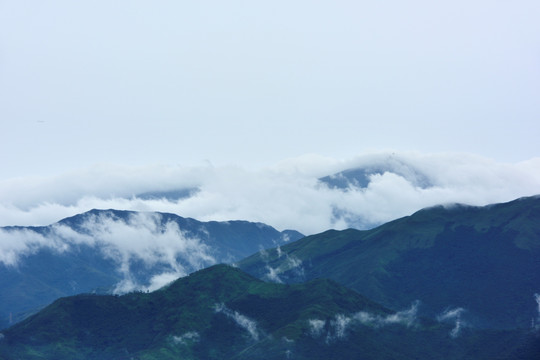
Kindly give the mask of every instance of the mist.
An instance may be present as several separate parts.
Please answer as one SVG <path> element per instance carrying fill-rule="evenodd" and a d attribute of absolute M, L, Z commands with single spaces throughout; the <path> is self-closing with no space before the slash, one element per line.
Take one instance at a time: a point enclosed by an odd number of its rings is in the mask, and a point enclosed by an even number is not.
<path fill-rule="evenodd" d="M 200 336 L 198 332 L 193 331 L 189 331 L 179 336 L 172 336 L 172 342 L 175 344 L 179 345 L 183 345 L 200 341 Z"/>
<path fill-rule="evenodd" d="M 537 308 L 537 317 L 532 319 L 532 326 L 536 331 L 540 330 L 540 294 L 536 294 L 535 292 L 534 297 Z"/>
<path fill-rule="evenodd" d="M 437 320 L 440 322 L 454 323 L 454 328 L 450 331 L 450 335 L 453 339 L 459 336 L 464 326 L 468 326 L 462 319 L 462 315 L 466 310 L 462 308 L 455 308 L 453 309 L 448 309 L 443 312 L 437 316 Z"/>
<path fill-rule="evenodd" d="M 419 301 L 415 301 L 409 309 L 393 313 L 385 316 L 362 311 L 350 315 L 340 314 L 336 314 L 331 320 L 312 319 L 308 320 L 308 327 L 310 335 L 314 338 L 319 338 L 324 335 L 326 344 L 346 339 L 349 331 L 352 327 L 363 325 L 375 328 L 380 328 L 391 325 L 399 325 L 407 327 L 413 327 L 417 320 Z"/>
<path fill-rule="evenodd" d="M 230 310 L 225 304 L 221 303 L 219 304 L 215 304 L 214 309 L 215 313 L 221 313 L 231 319 L 241 328 L 248 332 L 250 336 L 254 341 L 258 341 L 260 336 L 260 331 L 258 328 L 257 323 L 253 320 L 242 314 L 237 311 Z"/>
<path fill-rule="evenodd" d="M 8 228 L 0 230 L 0 262 L 6 266 L 16 267 L 22 257 L 26 257 L 44 248 L 57 253 L 77 251 L 80 246 L 89 246 L 98 250 L 104 258 L 112 260 L 122 280 L 115 286 L 114 293 L 122 294 L 135 290 L 153 291 L 182 276 L 216 263 L 211 248 L 196 237 L 186 235 L 173 221 L 164 222 L 161 215 L 156 213 L 132 213 L 125 219 L 117 219 L 109 212 L 101 212 L 97 214 L 86 214 L 78 229 L 61 224 L 54 224 L 47 233 L 40 233 L 33 229 Z M 147 283 L 138 283 L 133 274 L 133 264 L 141 264 L 147 269 L 150 276 Z M 157 266 L 161 270 L 155 274 L 149 270 Z"/>
<path fill-rule="evenodd" d="M 309 155 L 286 160 L 271 166 L 259 169 L 249 169 L 236 166 L 215 167 L 211 166 L 187 167 L 176 165 L 158 165 L 134 167 L 106 165 L 76 170 L 54 176 L 14 178 L 0 181 L 0 226 L 19 225 L 47 225 L 64 218 L 96 208 L 128 210 L 169 212 L 203 221 L 222 221 L 239 219 L 268 224 L 280 230 L 295 229 L 307 235 L 330 229 L 343 229 L 348 227 L 367 228 L 407 215 L 422 208 L 439 204 L 462 203 L 479 206 L 512 200 L 519 197 L 540 194 L 540 158 L 514 163 L 502 163 L 475 155 L 447 153 L 432 154 L 383 152 L 363 155 L 349 160 L 340 160 L 314 155 Z M 370 169 L 378 164 L 386 165 L 387 171 L 374 173 L 369 177 L 369 184 L 363 188 L 352 183 L 346 188 L 332 187 L 318 179 L 349 169 L 359 168 Z M 183 190 L 188 196 L 177 198 L 169 198 L 158 194 Z M 429 187 L 418 184 L 410 173 L 429 181 Z M 141 196 L 155 192 L 158 196 Z M 396 171 L 396 163 L 401 170 Z"/>

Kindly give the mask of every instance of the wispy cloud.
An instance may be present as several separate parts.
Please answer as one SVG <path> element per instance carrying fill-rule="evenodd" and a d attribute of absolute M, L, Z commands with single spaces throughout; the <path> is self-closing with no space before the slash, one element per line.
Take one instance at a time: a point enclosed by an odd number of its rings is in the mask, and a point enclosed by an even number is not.
<path fill-rule="evenodd" d="M 213 310 L 217 313 L 222 313 L 233 320 L 234 320 L 237 325 L 247 331 L 253 340 L 258 341 L 260 336 L 260 332 L 255 321 L 242 314 L 237 311 L 230 310 L 224 303 L 220 303 L 215 305 Z"/>
<path fill-rule="evenodd" d="M 344 339 L 346 336 L 347 328 L 350 326 L 353 319 L 342 314 L 339 314 L 335 316 L 334 320 L 331 321 L 331 324 L 334 330 L 334 335 L 329 334 L 327 340 L 328 341 L 332 340 L 330 338 Z"/>
<path fill-rule="evenodd" d="M 305 273 L 302 261 L 295 256 L 287 253 L 283 253 L 280 246 L 278 244 L 275 249 L 267 251 L 268 250 L 262 249 L 260 251 L 261 258 L 265 263 L 265 267 L 267 272 L 264 276 L 264 278 L 272 282 L 280 283 L 284 282 L 280 275 L 287 272 L 292 272 L 296 278 L 304 279 Z M 270 265 L 270 252 L 275 250 L 275 256 L 272 257 L 279 259 L 285 256 L 285 261 L 281 262 L 279 266 L 275 268 Z"/>
<path fill-rule="evenodd" d="M 284 283 L 283 282 L 279 275 L 278 270 L 268 265 L 265 267 L 267 271 L 267 272 L 264 277 L 268 280 L 272 282 L 280 283 Z"/>
<path fill-rule="evenodd" d="M 419 302 L 415 301 L 409 309 L 384 316 L 363 311 L 351 315 L 337 314 L 331 320 L 312 319 L 308 320 L 308 324 L 309 334 L 316 339 L 324 335 L 326 343 L 330 343 L 337 340 L 342 340 L 346 338 L 350 328 L 360 325 L 369 326 L 378 328 L 390 325 L 400 325 L 408 327 L 415 325 L 417 317 Z"/>
<path fill-rule="evenodd" d="M 421 302 L 415 300 L 409 309 L 394 313 L 385 317 L 380 318 L 379 322 L 382 324 L 402 324 L 408 327 L 412 326 L 415 322 L 417 317 L 418 308 Z"/>
<path fill-rule="evenodd" d="M 35 231 L 27 229 L 12 229 L 8 230 L 4 229 L 0 229 L 0 262 L 6 266 L 16 267 L 18 265 L 20 257 L 31 255 L 44 248 L 53 250 L 59 253 L 69 250 L 69 244 L 66 243 L 61 239 L 57 237 L 51 237 L 45 236 Z"/>
<path fill-rule="evenodd" d="M 131 213 L 125 221 L 119 221 L 113 218 L 106 212 L 88 216 L 82 226 L 83 230 L 92 236 L 84 235 L 77 237 L 66 237 L 65 240 L 88 242 L 92 245 L 99 242 L 99 249 L 105 256 L 112 259 L 119 265 L 119 269 L 124 277 L 124 281 L 117 285 L 116 291 L 122 293 L 134 290 L 142 287 L 151 291 L 163 286 L 168 281 L 217 262 L 210 254 L 210 248 L 197 238 L 189 237 L 181 231 L 176 223 L 171 221 L 163 222 L 161 215 L 154 213 Z M 132 261 L 140 261 L 149 268 L 157 264 L 165 264 L 169 270 L 154 276 L 147 286 L 135 283 L 131 272 L 131 265 Z"/>
<path fill-rule="evenodd" d="M 325 320 L 317 319 L 312 319 L 308 320 L 310 334 L 314 337 L 319 337 L 322 335 L 326 325 L 326 321 Z"/>
<path fill-rule="evenodd" d="M 280 229 L 296 229 L 308 235 L 331 228 L 341 229 L 352 226 L 367 227 L 407 215 L 421 208 L 438 204 L 458 202 L 477 205 L 506 201 L 540 193 L 540 157 L 517 163 L 499 163 L 492 160 L 468 154 L 376 153 L 344 161 L 314 156 L 306 156 L 281 162 L 274 166 L 256 170 L 249 170 L 238 167 L 211 167 L 151 166 L 143 167 L 97 166 L 55 176 L 38 178 L 32 177 L 0 180 L 0 225 L 47 225 L 63 218 L 95 208 L 170 212 L 204 221 L 240 219 L 265 223 Z M 332 188 L 317 179 L 350 168 L 371 168 L 383 164 L 388 171 L 372 174 L 366 187 L 352 185 L 346 189 Z M 170 199 L 137 195 L 155 192 L 165 192 L 184 189 L 199 189 L 188 197 Z M 429 186 L 416 180 L 420 175 Z"/>
<path fill-rule="evenodd" d="M 172 336 L 172 342 L 176 344 L 179 344 L 184 345 L 188 343 L 198 342 L 200 340 L 200 336 L 198 332 L 192 331 L 183 334 L 179 336 Z"/>
<path fill-rule="evenodd" d="M 532 327 L 536 330 L 540 330 L 540 294 L 535 293 L 534 296 L 537 306 L 537 318 L 532 320 Z"/>
<path fill-rule="evenodd" d="M 0 229 L 0 262 L 9 266 L 16 266 L 20 257 L 29 255 L 44 247 L 60 253 L 73 250 L 80 245 L 86 245 L 94 248 L 106 258 L 111 260 L 117 265 L 117 269 L 123 280 L 117 284 L 115 292 L 123 293 L 135 290 L 154 290 L 181 276 L 215 263 L 211 249 L 198 238 L 189 236 L 180 230 L 176 223 L 169 221 L 165 222 L 160 214 L 152 213 L 134 213 L 123 219 L 117 219 L 109 212 L 87 213 L 78 230 L 62 224 L 54 224 L 45 235 L 29 229 Z M 132 273 L 132 266 L 134 262 L 142 263 L 148 270 L 159 265 L 161 271 L 156 274 L 149 270 L 151 276 L 146 283 L 140 283 Z"/>
<path fill-rule="evenodd" d="M 444 311 L 444 312 L 437 316 L 437 320 L 441 322 L 450 322 L 454 323 L 454 328 L 450 332 L 450 336 L 455 339 L 460 333 L 462 329 L 466 324 L 462 319 L 462 314 L 466 311 L 462 308 L 456 308 L 454 309 L 448 309 Z"/>

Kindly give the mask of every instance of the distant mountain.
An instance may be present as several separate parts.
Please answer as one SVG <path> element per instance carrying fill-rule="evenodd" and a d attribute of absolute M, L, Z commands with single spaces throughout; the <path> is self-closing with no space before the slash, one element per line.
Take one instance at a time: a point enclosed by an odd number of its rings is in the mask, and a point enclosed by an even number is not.
<path fill-rule="evenodd" d="M 234 262 L 259 250 L 299 239 L 303 234 L 289 230 L 281 232 L 265 224 L 242 221 L 216 222 L 203 222 L 166 213 L 140 212 L 109 210 L 94 210 L 59 221 L 53 225 L 41 227 L 8 227 L 0 228 L 0 298 L 0 329 L 8 326 L 60 297 L 86 292 L 117 293 L 143 289 L 153 290 L 179 277 L 213 264 Z"/>
<path fill-rule="evenodd" d="M 424 189 L 428 189 L 437 185 L 429 174 L 406 158 L 390 155 L 373 157 L 370 162 L 366 160 L 362 166 L 345 169 L 336 173 L 319 178 L 318 181 L 333 190 L 342 191 L 346 193 L 352 191 L 366 191 L 378 177 L 391 175 L 397 178 L 401 178 L 415 188 Z M 366 218 L 346 207 L 342 207 L 338 203 L 333 206 L 332 212 L 335 219 L 340 219 L 348 224 L 349 227 L 359 229 L 369 229 L 382 224 L 379 222 Z"/>
<path fill-rule="evenodd" d="M 152 293 L 133 293 L 122 296 L 98 295 L 81 295 L 59 299 L 40 312 L 2 332 L 0 336 L 0 358 L 5 360 L 18 359 L 161 359 L 357 359 L 504 359 L 513 358 L 532 359 L 538 354 L 534 334 L 521 331 L 490 331 L 466 330 L 459 336 L 451 335 L 456 326 L 417 318 L 414 305 L 405 311 L 395 313 L 330 280 L 316 280 L 304 284 L 288 285 L 262 282 L 233 267 L 218 265 L 194 273 Z"/>
<path fill-rule="evenodd" d="M 198 188 L 181 188 L 181 189 L 161 191 L 151 191 L 133 195 L 134 198 L 138 198 L 144 200 L 157 200 L 164 199 L 170 201 L 176 201 L 187 198 L 191 197 L 201 190 Z"/>
<path fill-rule="evenodd" d="M 317 278 L 330 278 L 390 308 L 401 308 L 416 300 L 420 300 L 422 313 L 433 318 L 453 309 L 459 313 L 460 318 L 471 326 L 487 328 L 529 328 L 540 316 L 534 294 L 540 294 L 540 197 L 529 197 L 506 203 L 480 207 L 457 205 L 424 209 L 410 216 L 393 221 L 368 231 L 349 230 L 339 231 L 332 230 L 304 238 L 296 242 L 270 250 L 262 251 L 240 262 L 238 267 L 259 278 L 288 283 L 300 282 Z"/>
<path fill-rule="evenodd" d="M 434 186 L 428 175 L 412 164 L 404 160 L 390 155 L 385 158 L 379 158 L 371 164 L 367 164 L 361 167 L 356 168 L 346 169 L 337 173 L 320 178 L 319 181 L 325 184 L 330 188 L 346 190 L 352 188 L 365 188 L 369 186 L 372 176 L 381 175 L 385 173 L 391 173 L 396 175 L 402 177 L 416 187 L 425 188 Z"/>

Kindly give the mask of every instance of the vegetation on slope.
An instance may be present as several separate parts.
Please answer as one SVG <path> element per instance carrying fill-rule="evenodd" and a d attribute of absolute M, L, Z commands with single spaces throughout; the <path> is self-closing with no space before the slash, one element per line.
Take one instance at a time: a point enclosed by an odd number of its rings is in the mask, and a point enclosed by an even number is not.
<path fill-rule="evenodd" d="M 122 296 L 94 295 L 82 295 L 60 299 L 42 311 L 3 332 L 0 342 L 0 358 L 11 359 L 217 359 L 346 359 L 362 357 L 366 359 L 487 359 L 515 352 L 527 354 L 531 348 L 521 348 L 530 335 L 520 332 L 479 332 L 471 330 L 458 337 L 450 336 L 453 325 L 417 318 L 414 306 L 405 311 L 395 313 L 330 280 L 317 280 L 303 284 L 289 285 L 262 282 L 232 267 L 219 265 L 195 273 L 153 293 L 135 293 Z"/>
<path fill-rule="evenodd" d="M 415 300 L 421 300 L 424 313 L 433 317 L 449 308 L 464 308 L 470 322 L 474 322 L 475 326 L 504 328 L 529 327 L 533 317 L 538 316 L 533 294 L 540 292 L 540 197 L 533 197 L 485 207 L 452 206 L 424 209 L 408 217 L 402 218 L 368 231 L 349 230 L 339 231 L 332 230 L 302 239 L 294 243 L 272 250 L 260 252 L 240 262 L 239 267 L 257 277 L 292 283 L 323 277 L 332 279 L 390 308 L 401 308 Z"/>
<path fill-rule="evenodd" d="M 53 225 L 41 227 L 10 227 L 0 228 L 0 241 L 28 243 L 28 249 L 19 253 L 17 264 L 6 264 L 0 262 L 0 329 L 4 328 L 62 297 L 85 292 L 110 292 L 122 281 L 142 287 L 151 283 L 153 277 L 165 273 L 176 273 L 179 267 L 188 273 L 216 262 L 229 262 L 236 261 L 263 248 L 268 248 L 284 242 L 296 240 L 304 236 L 296 231 L 288 230 L 281 232 L 267 225 L 242 221 L 216 222 L 203 222 L 166 213 L 146 213 L 112 210 L 93 210 L 65 219 Z M 201 257 L 192 259 L 194 245 L 199 247 Z M 136 245 L 145 242 L 143 255 L 136 252 Z M 152 247 L 161 240 L 167 240 L 169 235 L 172 240 L 165 245 Z M 178 245 L 175 250 L 169 249 L 175 244 L 182 244 L 183 241 L 192 247 Z M 167 245 L 171 254 L 159 256 Z M 118 249 L 114 242 L 124 244 L 127 249 Z M 153 262 L 144 262 L 144 256 L 150 257 Z M 184 239 L 196 239 L 190 242 Z"/>

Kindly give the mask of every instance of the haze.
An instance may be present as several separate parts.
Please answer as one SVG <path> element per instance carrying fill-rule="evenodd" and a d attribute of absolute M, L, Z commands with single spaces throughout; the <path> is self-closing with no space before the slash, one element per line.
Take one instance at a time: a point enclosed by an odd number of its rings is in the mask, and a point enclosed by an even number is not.
<path fill-rule="evenodd" d="M 440 152 L 453 151 L 474 153 L 501 161 L 522 161 L 538 155 L 540 80 L 540 4 L 536 1 L 455 1 L 448 3 L 420 1 L 374 3 L 362 1 L 283 1 L 261 2 L 239 1 L 97 1 L 88 2 L 52 1 L 40 2 L 0 1 L 0 99 L 2 178 L 39 174 L 50 174 L 99 163 L 142 165 L 150 163 L 200 165 L 209 160 L 212 164 L 258 167 L 311 152 L 344 160 L 368 151 L 386 149 L 402 151 Z"/>
<path fill-rule="evenodd" d="M 427 174 L 450 174 L 451 179 L 436 183 L 441 192 L 400 192 L 399 179 L 387 179 L 385 201 L 366 193 L 355 208 L 367 209 L 376 202 L 383 208 L 368 216 L 374 222 L 385 221 L 438 202 L 466 201 L 479 205 L 538 193 L 538 166 L 540 119 L 540 3 L 536 1 L 455 1 L 446 3 L 427 1 L 274 1 L 270 2 L 228 1 L 97 1 L 87 2 L 59 1 L 0 1 L 0 208 L 4 225 L 43 224 L 91 207 L 105 206 L 153 210 L 169 210 L 206 219 L 244 218 L 311 232 L 327 226 L 345 227 L 348 223 L 332 219 L 332 203 L 339 200 L 315 190 L 316 177 L 329 175 L 350 165 L 361 165 L 374 154 L 401 154 L 414 163 L 424 160 Z M 136 193 L 159 189 L 175 189 L 189 184 L 200 185 L 217 184 L 212 191 L 199 193 L 199 202 L 177 207 L 125 202 Z M 464 174 L 443 170 L 435 158 L 457 168 L 470 170 Z M 303 211 L 303 216 L 318 213 L 308 220 L 290 217 L 294 211 Z M 273 195 L 277 192 L 297 201 L 296 206 Z M 316 201 L 327 201 L 324 206 L 312 206 Z M 261 192 L 270 191 L 268 200 Z"/>

